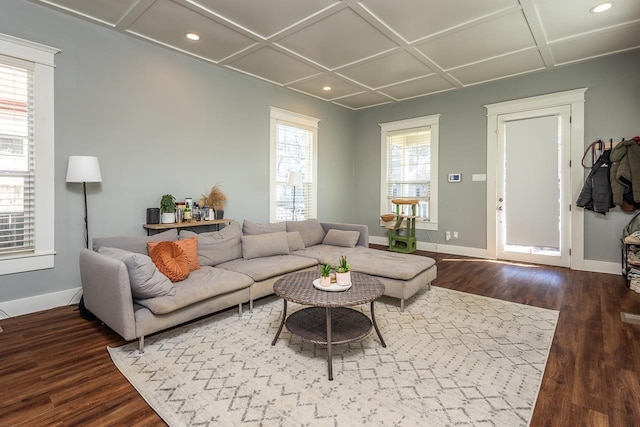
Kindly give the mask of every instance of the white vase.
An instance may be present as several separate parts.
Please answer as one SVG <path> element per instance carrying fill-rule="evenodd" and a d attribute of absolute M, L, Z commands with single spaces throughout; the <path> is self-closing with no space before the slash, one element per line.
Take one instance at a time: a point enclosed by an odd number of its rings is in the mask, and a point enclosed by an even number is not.
<path fill-rule="evenodd" d="M 329 287 L 331 284 L 331 278 L 327 276 L 328 277 L 321 277 L 320 280 L 320 285 L 324 287 Z"/>
<path fill-rule="evenodd" d="M 175 223 L 175 213 L 173 212 L 169 213 L 162 213 L 161 216 L 161 221 L 163 224 L 174 223 Z"/>
<path fill-rule="evenodd" d="M 336 272 L 336 283 L 340 286 L 347 286 L 351 284 L 351 277 L 350 272 L 340 273 Z"/>

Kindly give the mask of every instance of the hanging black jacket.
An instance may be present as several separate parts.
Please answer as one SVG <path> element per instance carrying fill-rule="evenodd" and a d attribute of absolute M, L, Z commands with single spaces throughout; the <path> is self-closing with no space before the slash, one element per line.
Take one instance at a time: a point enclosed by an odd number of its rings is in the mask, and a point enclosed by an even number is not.
<path fill-rule="evenodd" d="M 591 171 L 586 180 L 583 188 L 576 202 L 577 206 L 605 215 L 614 206 L 610 180 L 610 168 L 611 164 L 610 159 L 611 149 L 604 151 L 593 166 Z"/>

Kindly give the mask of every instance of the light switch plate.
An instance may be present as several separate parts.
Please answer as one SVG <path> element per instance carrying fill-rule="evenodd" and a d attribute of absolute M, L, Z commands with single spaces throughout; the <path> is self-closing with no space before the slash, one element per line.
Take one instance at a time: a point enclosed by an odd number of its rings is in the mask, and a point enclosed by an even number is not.
<path fill-rule="evenodd" d="M 472 174 L 472 181 L 486 181 L 487 179 L 487 178 L 486 174 Z"/>

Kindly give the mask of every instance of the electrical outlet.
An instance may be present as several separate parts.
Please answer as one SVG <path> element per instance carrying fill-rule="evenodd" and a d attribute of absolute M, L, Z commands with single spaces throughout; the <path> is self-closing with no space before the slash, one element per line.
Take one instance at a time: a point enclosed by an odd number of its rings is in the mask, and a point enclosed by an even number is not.
<path fill-rule="evenodd" d="M 458 233 L 457 231 L 453 231 L 453 239 L 458 239 Z"/>
<path fill-rule="evenodd" d="M 445 240 L 447 241 L 451 240 L 451 233 L 450 231 L 446 231 L 445 234 Z"/>

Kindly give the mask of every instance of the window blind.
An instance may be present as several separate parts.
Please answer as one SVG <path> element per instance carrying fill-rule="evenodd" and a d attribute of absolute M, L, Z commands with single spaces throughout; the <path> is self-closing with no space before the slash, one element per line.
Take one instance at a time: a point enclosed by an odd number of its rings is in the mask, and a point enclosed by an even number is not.
<path fill-rule="evenodd" d="M 35 245 L 34 227 L 35 221 L 35 166 L 34 157 L 35 153 L 34 132 L 34 67 L 32 63 L 0 55 L 0 254 L 34 251 Z"/>
<path fill-rule="evenodd" d="M 392 198 L 416 198 L 420 201 L 418 205 L 416 214 L 424 219 L 429 219 L 429 210 L 431 175 L 431 134 L 430 127 L 406 131 L 390 132 L 387 136 L 387 186 L 386 191 L 389 212 L 393 212 Z"/>
<path fill-rule="evenodd" d="M 276 125 L 276 217 L 276 221 L 295 220 L 303 220 L 312 218 L 313 158 L 314 130 L 298 124 L 277 120 Z M 288 176 L 291 171 L 297 171 L 302 173 L 302 187 L 292 187 L 288 185 Z M 295 191 L 295 207 L 294 204 L 294 189 Z"/>

